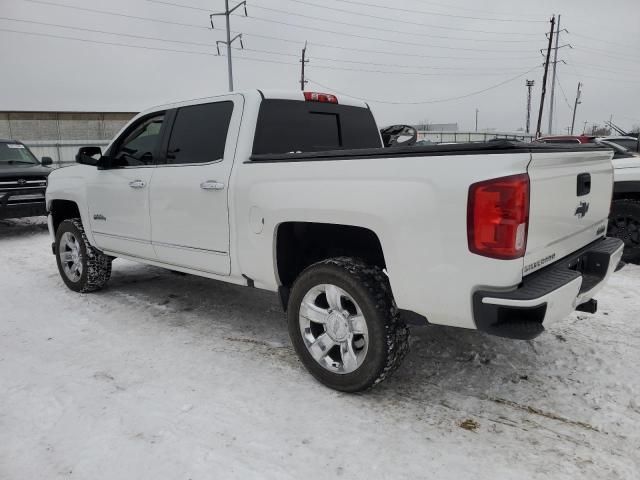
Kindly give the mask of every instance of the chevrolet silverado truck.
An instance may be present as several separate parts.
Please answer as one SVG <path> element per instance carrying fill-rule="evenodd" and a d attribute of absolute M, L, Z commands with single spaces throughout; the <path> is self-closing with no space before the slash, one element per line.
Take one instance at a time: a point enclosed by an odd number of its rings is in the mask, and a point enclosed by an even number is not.
<path fill-rule="evenodd" d="M 78 293 L 98 290 L 107 283 L 115 257 L 278 293 L 286 313 L 290 338 L 300 360 L 314 377 L 331 388 L 349 392 L 363 391 L 391 375 L 408 351 L 408 323 L 427 323 L 466 328 L 518 339 L 530 339 L 574 310 L 595 312 L 595 296 L 619 263 L 623 242 L 605 236 L 613 183 L 612 150 L 598 146 L 531 145 L 505 142 L 384 148 L 372 111 L 365 102 L 318 92 L 281 93 L 255 90 L 155 107 L 136 116 L 102 153 L 98 147 L 82 147 L 77 156 L 78 165 L 53 171 L 47 190 L 48 223 L 60 276 L 67 286 Z"/>
<path fill-rule="evenodd" d="M 47 166 L 53 162 L 50 157 L 43 157 L 40 163 L 30 150 L 20 141 L 0 139 L 0 220 L 4 219 L 46 215 L 45 196 L 45 191 L 47 183 L 47 178 L 51 171 Z"/>

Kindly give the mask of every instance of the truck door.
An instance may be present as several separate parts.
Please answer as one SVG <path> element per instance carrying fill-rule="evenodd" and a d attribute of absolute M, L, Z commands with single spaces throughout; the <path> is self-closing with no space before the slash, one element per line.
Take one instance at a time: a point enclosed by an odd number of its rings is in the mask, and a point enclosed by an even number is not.
<path fill-rule="evenodd" d="M 109 152 L 112 162 L 111 168 L 96 171 L 87 183 L 87 194 L 90 222 L 96 243 L 102 250 L 155 260 L 155 252 L 151 244 L 151 235 L 149 215 L 149 189 L 156 161 L 160 152 L 160 141 L 163 130 L 165 116 L 164 112 L 158 112 L 144 117 L 134 122 L 114 143 Z"/>
<path fill-rule="evenodd" d="M 224 275 L 230 274 L 228 198 L 229 180 L 235 152 L 243 100 L 240 95 L 222 96 L 214 102 L 179 107 L 175 112 L 175 118 L 170 133 L 164 162 L 156 168 L 150 194 L 150 214 L 152 229 L 152 242 L 158 258 L 163 263 Z"/>

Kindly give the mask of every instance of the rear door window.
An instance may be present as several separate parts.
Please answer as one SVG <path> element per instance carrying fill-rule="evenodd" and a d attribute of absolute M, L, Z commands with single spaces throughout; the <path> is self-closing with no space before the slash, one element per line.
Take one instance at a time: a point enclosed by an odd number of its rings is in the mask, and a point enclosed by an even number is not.
<path fill-rule="evenodd" d="M 377 126 L 371 112 L 366 108 L 326 103 L 285 100 L 267 99 L 262 102 L 259 113 L 253 148 L 253 154 L 270 154 L 308 152 L 344 149 L 378 148 L 382 146 Z"/>
<path fill-rule="evenodd" d="M 213 162 L 223 158 L 233 107 L 233 102 L 229 101 L 220 102 L 181 107 L 177 111 L 169 142 L 166 158 L 168 164 L 195 164 Z"/>

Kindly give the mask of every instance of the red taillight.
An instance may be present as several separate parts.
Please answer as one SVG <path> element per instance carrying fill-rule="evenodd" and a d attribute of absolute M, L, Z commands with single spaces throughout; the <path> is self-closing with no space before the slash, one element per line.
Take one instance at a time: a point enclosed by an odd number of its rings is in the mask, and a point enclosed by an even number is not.
<path fill-rule="evenodd" d="M 471 252 L 484 256 L 500 259 L 515 259 L 523 256 L 526 249 L 529 209 L 529 178 L 527 174 L 494 179 L 473 184 L 469 190 L 467 219 L 468 245 Z"/>
<path fill-rule="evenodd" d="M 315 102 L 328 103 L 338 104 L 338 100 L 336 96 L 331 94 L 315 92 L 304 92 L 304 97 L 306 101 L 311 101 Z"/>

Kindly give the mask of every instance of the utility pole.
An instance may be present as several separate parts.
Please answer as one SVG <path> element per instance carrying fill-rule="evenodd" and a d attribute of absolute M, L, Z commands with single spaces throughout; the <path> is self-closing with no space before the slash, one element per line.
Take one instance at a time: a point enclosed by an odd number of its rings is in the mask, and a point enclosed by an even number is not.
<path fill-rule="evenodd" d="M 535 83 L 534 80 L 530 80 L 526 79 L 526 85 L 528 90 L 527 99 L 527 105 L 526 128 L 526 133 L 530 133 L 530 125 L 531 105 L 532 89 Z"/>
<path fill-rule="evenodd" d="M 555 14 L 550 21 L 551 26 L 549 36 L 544 73 L 543 75 L 542 88 L 539 111 L 536 133 L 536 138 L 539 138 L 541 135 L 541 127 L 543 111 L 544 101 L 546 93 L 546 89 L 548 70 L 553 39 L 554 34 L 555 22 Z"/>
<path fill-rule="evenodd" d="M 220 55 L 220 50 L 219 45 L 222 44 L 226 45 L 227 49 L 228 77 L 229 91 L 233 91 L 233 78 L 232 55 L 232 49 L 231 47 L 234 41 L 238 39 L 242 48 L 243 48 L 242 33 L 237 34 L 235 37 L 231 38 L 230 19 L 231 14 L 240 6 L 244 6 L 244 12 L 247 17 L 246 0 L 244 0 L 237 4 L 231 9 L 229 7 L 229 0 L 225 0 L 225 12 L 214 13 L 210 15 L 211 25 L 214 29 L 213 16 L 220 16 L 224 15 L 226 20 L 226 41 L 216 41 L 217 54 Z"/>
<path fill-rule="evenodd" d="M 478 116 L 479 110 L 477 107 L 475 110 L 475 130 L 477 133 L 478 129 Z"/>
<path fill-rule="evenodd" d="M 549 107 L 549 112 L 548 131 L 549 135 L 553 135 L 553 115 L 555 95 L 556 74 L 557 66 L 557 59 L 559 46 L 560 26 L 561 15 L 558 15 L 555 40 L 554 56 L 551 87 Z"/>
<path fill-rule="evenodd" d="M 584 123 L 582 132 L 583 136 L 586 132 L 586 127 L 588 123 L 588 121 L 584 121 Z"/>
<path fill-rule="evenodd" d="M 577 107 L 581 102 L 581 89 L 582 85 L 579 81 L 578 84 L 576 96 L 574 105 L 573 112 L 570 134 L 573 135 L 574 133 L 574 128 L 576 115 Z M 585 125 L 586 127 L 586 123 L 585 121 Z"/>
<path fill-rule="evenodd" d="M 306 55 L 307 41 L 305 41 L 305 44 L 302 50 L 301 61 L 301 74 L 300 85 L 302 92 L 303 90 L 304 92 L 305 84 L 309 82 L 305 79 L 305 64 L 309 62 L 310 61 L 306 59 Z"/>

